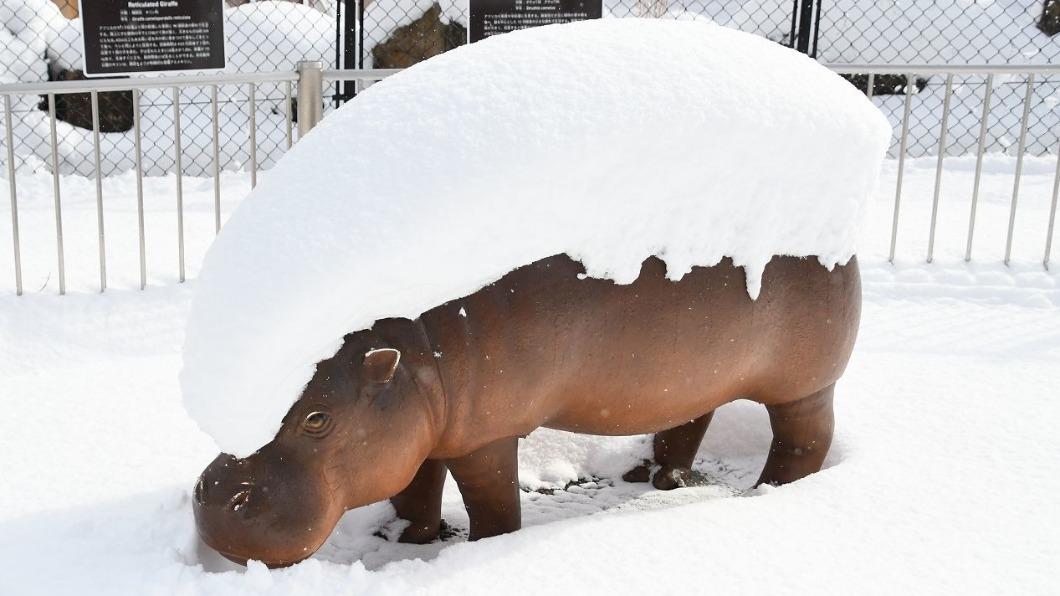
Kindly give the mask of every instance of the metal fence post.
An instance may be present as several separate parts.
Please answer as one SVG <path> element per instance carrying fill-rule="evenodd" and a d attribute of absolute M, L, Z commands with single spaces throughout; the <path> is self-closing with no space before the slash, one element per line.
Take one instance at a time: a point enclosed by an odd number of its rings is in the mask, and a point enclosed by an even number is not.
<path fill-rule="evenodd" d="M 819 36 L 819 26 L 821 14 L 820 0 L 794 0 L 793 5 L 793 12 L 790 36 L 791 40 L 791 47 L 801 52 L 816 58 L 817 54 L 817 44 Z"/>
<path fill-rule="evenodd" d="M 322 119 L 323 85 L 323 63 L 319 61 L 300 61 L 297 65 L 298 80 L 297 85 L 297 107 L 299 140 L 305 136 Z"/>

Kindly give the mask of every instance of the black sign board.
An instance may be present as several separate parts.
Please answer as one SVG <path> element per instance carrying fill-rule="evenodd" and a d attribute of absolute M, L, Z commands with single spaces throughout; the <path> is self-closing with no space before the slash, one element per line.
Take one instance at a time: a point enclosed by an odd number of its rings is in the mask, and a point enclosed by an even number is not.
<path fill-rule="evenodd" d="M 217 70 L 225 68 L 223 0 L 81 0 L 80 8 L 83 27 L 85 75 L 94 76 L 160 72 Z"/>
<path fill-rule="evenodd" d="M 469 36 L 472 43 L 495 35 L 536 26 L 602 18 L 602 0 L 470 0 L 470 25 Z"/>

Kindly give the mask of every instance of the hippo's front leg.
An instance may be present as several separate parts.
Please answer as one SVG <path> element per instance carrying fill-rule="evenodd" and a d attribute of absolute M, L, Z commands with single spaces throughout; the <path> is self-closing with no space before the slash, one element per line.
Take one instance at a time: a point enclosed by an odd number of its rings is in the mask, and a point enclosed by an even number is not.
<path fill-rule="evenodd" d="M 446 471 L 445 463 L 441 460 L 425 460 L 409 486 L 397 495 L 391 498 L 391 502 L 400 518 L 406 520 L 411 524 L 400 535 L 399 542 L 419 544 L 429 543 L 438 537 L 441 525 L 441 503 Z"/>
<path fill-rule="evenodd" d="M 518 438 L 513 437 L 499 440 L 485 446 L 465 456 L 447 461 L 448 467 L 457 483 L 470 519 L 469 541 L 515 531 L 521 527 L 520 492 L 518 478 Z"/>

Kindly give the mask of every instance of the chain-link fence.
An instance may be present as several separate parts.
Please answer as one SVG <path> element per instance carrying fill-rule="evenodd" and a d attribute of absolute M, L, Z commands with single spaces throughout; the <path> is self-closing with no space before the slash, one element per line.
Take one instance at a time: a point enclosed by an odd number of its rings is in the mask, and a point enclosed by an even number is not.
<path fill-rule="evenodd" d="M 902 64 L 1053 64 L 1060 61 L 1060 0 L 975 0 L 955 1 L 912 0 L 869 2 L 858 0 L 823 0 L 817 58 L 827 63 Z M 985 76 L 955 77 L 944 151 L 949 155 L 963 155 L 977 152 L 987 80 Z M 1026 77 L 1000 76 L 994 77 L 990 109 L 986 112 L 987 128 L 985 151 L 1011 153 L 1017 146 L 1026 87 Z M 908 154 L 913 157 L 937 154 L 947 83 L 946 77 L 917 77 L 917 94 L 911 106 Z M 1038 155 L 1056 152 L 1060 143 L 1060 79 L 1040 76 L 1033 83 L 1026 151 Z M 889 77 L 877 77 L 875 102 L 898 128 L 904 111 L 905 72 Z M 897 135 L 891 154 L 896 155 L 898 144 Z M 865 90 L 865 76 L 856 81 Z"/>
<path fill-rule="evenodd" d="M 262 2 L 241 4 L 238 0 L 225 13 L 228 72 L 293 71 L 299 59 L 319 59 L 332 69 L 336 64 L 336 5 L 326 2 Z M 4 0 L 0 8 L 0 83 L 83 80 L 80 19 L 68 19 L 51 0 Z M 140 100 L 144 172 L 150 176 L 173 172 L 177 159 L 173 125 L 179 116 L 182 139 L 181 161 L 184 174 L 209 175 L 213 169 L 213 104 L 210 89 L 183 88 L 176 97 L 168 90 L 145 91 Z M 251 86 L 219 87 L 217 107 L 222 124 L 217 130 L 221 169 L 248 169 L 252 151 L 248 142 L 253 121 L 258 167 L 269 168 L 288 148 L 286 89 L 280 84 L 267 83 Z M 94 175 L 91 101 L 88 94 L 61 94 L 54 97 L 59 168 L 64 173 Z M 17 97 L 12 106 L 17 167 L 34 170 L 48 167 L 51 159 L 49 100 L 46 96 Z M 108 175 L 132 170 L 133 120 L 132 93 L 116 92 L 99 95 L 99 113 L 104 173 Z M 63 6 L 67 14 L 76 14 L 76 3 Z M 254 114 L 250 114 L 250 93 L 256 97 Z"/>
<path fill-rule="evenodd" d="M 805 13 L 817 25 L 809 51 L 826 63 L 909 64 L 1054 64 L 1060 57 L 1060 0 L 604 0 L 604 18 L 640 17 L 709 20 L 794 46 Z M 365 0 L 360 3 L 337 0 L 267 1 L 226 0 L 227 71 L 234 72 L 291 71 L 300 59 L 321 59 L 328 68 L 402 68 L 467 42 L 468 0 Z M 74 1 L 61 0 L 4 0 L 0 7 L 0 83 L 81 78 L 81 34 Z M 269 168 L 288 148 L 286 92 L 279 84 L 219 88 L 219 150 L 222 169 L 247 169 L 251 160 L 249 125 L 254 121 L 257 167 Z M 903 114 L 905 88 L 916 88 L 910 119 L 909 156 L 930 155 L 938 150 L 946 77 L 920 76 L 912 87 L 900 73 L 875 76 L 874 99 L 897 127 Z M 90 100 L 85 94 L 55 96 L 60 169 L 65 173 L 94 174 Z M 181 160 L 186 175 L 210 175 L 213 167 L 212 103 L 209 89 L 185 89 L 177 96 L 183 141 Z M 169 91 L 150 91 L 141 98 L 145 172 L 152 176 L 171 172 L 177 160 L 172 130 L 178 111 Z M 970 76 L 955 78 L 945 152 L 956 156 L 977 151 L 986 77 Z M 21 96 L 13 105 L 17 166 L 38 170 L 50 163 L 50 124 L 47 98 Z M 132 101 L 130 93 L 106 93 L 99 98 L 105 174 L 131 170 Z M 1011 152 L 1019 132 L 1025 79 L 996 76 L 988 119 L 987 151 Z M 1034 84 L 1026 151 L 1036 154 L 1055 152 L 1060 141 L 1060 80 L 1041 76 Z M 353 88 L 336 86 L 327 108 L 333 109 L 351 96 Z M 851 77 L 864 90 L 867 77 Z M 250 114 L 252 88 L 256 101 L 255 114 Z"/>

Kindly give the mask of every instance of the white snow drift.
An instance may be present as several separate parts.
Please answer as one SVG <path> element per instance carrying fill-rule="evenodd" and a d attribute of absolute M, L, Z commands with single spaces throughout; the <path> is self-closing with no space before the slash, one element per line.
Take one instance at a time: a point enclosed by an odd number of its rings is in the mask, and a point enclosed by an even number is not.
<path fill-rule="evenodd" d="M 761 38 L 700 22 L 608 20 L 533 29 L 489 39 L 436 57 L 378 84 L 323 122 L 285 157 L 234 215 L 206 257 L 187 329 L 182 380 L 188 412 L 224 451 L 244 457 L 269 441 L 320 361 L 335 353 L 344 335 L 386 317 L 414 317 L 446 301 L 471 293 L 516 267 L 562 252 L 582 261 L 591 276 L 631 283 L 646 256 L 660 255 L 675 280 L 696 265 L 712 265 L 727 255 L 746 268 L 748 292 L 756 297 L 763 268 L 773 255 L 817 256 L 829 268 L 854 254 L 856 231 L 890 137 L 890 128 L 875 107 L 850 85 L 806 57 Z"/>

